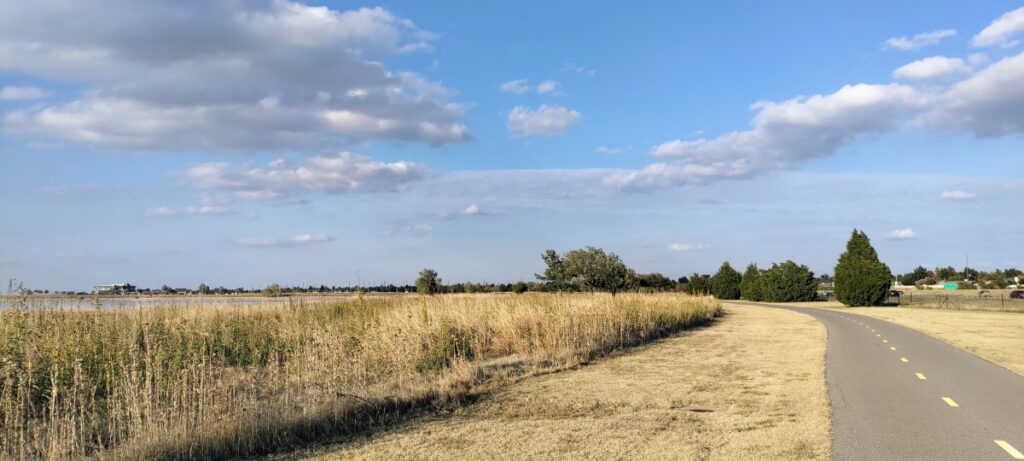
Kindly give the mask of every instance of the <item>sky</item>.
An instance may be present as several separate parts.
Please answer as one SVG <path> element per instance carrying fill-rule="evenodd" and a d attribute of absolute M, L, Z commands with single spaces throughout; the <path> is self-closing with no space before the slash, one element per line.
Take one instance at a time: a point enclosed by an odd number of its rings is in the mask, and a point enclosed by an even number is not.
<path fill-rule="evenodd" d="M 948 265 L 986 270 L 1024 266 L 1024 135 L 1024 5 L 1006 1 L 864 2 L 787 2 L 785 9 L 765 2 L 386 2 L 382 3 L 263 1 L 0 1 L 0 279 L 16 278 L 32 289 L 87 290 L 100 283 L 127 282 L 142 286 L 237 286 L 410 283 L 422 268 L 435 268 L 444 281 L 502 282 L 534 280 L 545 248 L 563 251 L 590 245 L 614 252 L 635 270 L 675 276 L 712 272 L 726 259 L 735 267 L 793 260 L 829 275 L 853 228 L 863 229 L 893 272 Z"/>

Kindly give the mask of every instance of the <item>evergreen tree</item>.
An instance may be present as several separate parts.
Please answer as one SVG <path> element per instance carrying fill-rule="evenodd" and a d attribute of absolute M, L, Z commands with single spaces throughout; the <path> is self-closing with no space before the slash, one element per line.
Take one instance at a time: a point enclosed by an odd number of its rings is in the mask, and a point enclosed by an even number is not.
<path fill-rule="evenodd" d="M 755 263 L 749 264 L 742 277 L 740 284 L 740 293 L 742 299 L 753 301 L 763 301 L 761 285 L 761 272 Z"/>
<path fill-rule="evenodd" d="M 852 234 L 847 244 L 847 250 L 839 258 L 835 271 L 835 293 L 837 300 L 848 306 L 859 306 L 878 305 L 885 301 L 890 289 L 892 276 L 888 267 L 880 261 L 866 234 L 855 229 Z"/>
<path fill-rule="evenodd" d="M 711 292 L 716 298 L 724 300 L 734 300 L 740 298 L 740 289 L 741 275 L 726 261 L 721 266 L 717 273 L 710 279 Z"/>
<path fill-rule="evenodd" d="M 781 264 L 775 264 L 761 275 L 761 294 L 764 301 L 773 302 L 789 302 L 810 301 L 814 300 L 818 285 L 813 273 L 804 265 L 800 265 L 788 260 Z"/>
<path fill-rule="evenodd" d="M 691 295 L 700 296 L 708 295 L 710 291 L 710 282 L 707 276 L 696 273 L 694 273 L 690 278 L 686 288 L 686 292 Z"/>

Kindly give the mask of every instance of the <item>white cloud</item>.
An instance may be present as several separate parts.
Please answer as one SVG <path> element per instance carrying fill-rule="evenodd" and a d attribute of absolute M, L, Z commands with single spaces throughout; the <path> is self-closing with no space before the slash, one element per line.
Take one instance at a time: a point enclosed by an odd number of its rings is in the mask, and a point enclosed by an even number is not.
<path fill-rule="evenodd" d="M 944 191 L 940 194 L 942 199 L 953 200 L 970 200 L 976 198 L 976 194 L 960 190 L 953 190 L 951 191 Z"/>
<path fill-rule="evenodd" d="M 614 147 L 600 146 L 596 148 L 595 147 L 594 152 L 605 155 L 618 155 L 624 152 L 627 148 L 618 147 Z"/>
<path fill-rule="evenodd" d="M 728 133 L 710 140 L 671 140 L 655 146 L 651 152 L 656 156 L 669 158 L 673 161 L 652 164 L 642 170 L 611 175 L 605 178 L 605 185 L 623 189 L 640 189 L 681 184 L 694 184 L 719 179 L 748 177 L 768 171 L 780 169 L 810 159 L 830 155 L 838 148 L 853 141 L 861 134 L 888 131 L 896 127 L 900 118 L 929 101 L 927 96 L 910 87 L 896 84 L 881 85 L 860 84 L 845 86 L 833 94 L 796 98 L 782 102 L 758 102 L 751 107 L 756 110 L 752 130 Z"/>
<path fill-rule="evenodd" d="M 48 96 L 49 92 L 39 88 L 35 87 L 6 86 L 0 89 L 0 101 L 10 101 L 19 100 L 38 99 Z"/>
<path fill-rule="evenodd" d="M 914 125 L 921 127 L 966 132 L 982 137 L 989 137 L 1024 133 L 1024 60 L 1024 52 L 1001 60 L 957 83 L 939 96 L 929 110 L 916 119 Z"/>
<path fill-rule="evenodd" d="M 516 79 L 504 83 L 500 85 L 501 91 L 506 92 L 518 94 L 522 94 L 526 93 L 530 91 L 530 87 L 526 79 Z"/>
<path fill-rule="evenodd" d="M 479 206 L 475 204 L 472 204 L 460 211 L 460 215 L 473 216 L 481 214 L 481 210 Z"/>
<path fill-rule="evenodd" d="M 697 251 L 705 249 L 709 247 L 708 245 L 704 245 L 702 244 L 698 245 L 678 243 L 675 243 L 668 245 L 668 249 L 672 251 L 686 252 L 687 251 Z"/>
<path fill-rule="evenodd" d="M 289 237 L 281 238 L 252 237 L 239 239 L 239 245 L 254 247 L 290 247 L 307 245 L 332 241 L 333 238 L 325 234 L 300 234 Z"/>
<path fill-rule="evenodd" d="M 952 29 L 939 30 L 917 34 L 911 37 L 895 37 L 887 39 L 885 43 L 887 47 L 906 51 L 918 49 L 937 44 L 945 38 L 955 36 L 957 32 Z"/>
<path fill-rule="evenodd" d="M 322 191 L 332 193 L 396 190 L 407 183 L 421 179 L 428 174 L 427 169 L 416 163 L 404 161 L 389 163 L 376 161 L 369 157 L 344 152 L 334 155 L 312 157 L 298 164 L 294 164 L 282 159 L 275 160 L 262 167 L 247 164 L 233 165 L 223 162 L 213 162 L 197 165 L 177 174 L 182 181 L 195 187 L 235 191 L 244 195 L 238 198 L 251 199 L 266 199 L 297 191 Z"/>
<path fill-rule="evenodd" d="M 910 79 L 914 80 L 929 79 L 954 74 L 963 74 L 971 72 L 971 68 L 961 58 L 951 58 L 940 56 L 933 56 L 909 63 L 898 68 L 893 72 L 892 77 L 899 79 Z"/>
<path fill-rule="evenodd" d="M 516 136 L 531 136 L 559 134 L 565 132 L 579 120 L 581 116 L 579 112 L 560 106 L 553 106 L 541 105 L 538 109 L 533 110 L 520 106 L 513 108 L 508 115 L 507 122 L 507 129 Z"/>
<path fill-rule="evenodd" d="M 81 83 L 88 89 L 69 102 L 45 104 L 9 113 L 2 121 L 5 131 L 29 136 L 65 139 L 106 149 L 134 151 L 198 150 L 227 151 L 327 149 L 367 140 L 386 139 L 442 145 L 471 139 L 462 121 L 463 106 L 448 101 L 450 91 L 413 73 L 389 71 L 378 59 L 386 55 L 427 49 L 434 35 L 380 7 L 341 11 L 282 0 L 267 2 L 130 2 L 113 9 L 103 2 L 85 0 L 73 2 L 25 2 L 6 5 L 0 19 L 0 70 Z"/>
<path fill-rule="evenodd" d="M 916 237 L 915 232 L 910 228 L 902 228 L 890 231 L 887 235 L 888 238 L 897 240 L 908 239 L 912 239 Z"/>
<path fill-rule="evenodd" d="M 146 213 L 147 216 L 168 217 L 176 215 L 177 213 L 176 211 L 168 207 L 159 207 L 148 210 Z"/>
<path fill-rule="evenodd" d="M 1015 40 L 1010 37 L 1024 33 L 1024 6 L 1015 10 L 1006 13 L 991 22 L 987 27 L 977 34 L 971 39 L 971 45 L 975 47 L 1011 47 L 1019 44 L 1019 40 Z"/>
<path fill-rule="evenodd" d="M 539 94 L 544 94 L 556 91 L 559 88 L 560 84 L 559 82 L 552 80 L 546 80 L 536 85 L 536 92 Z"/>

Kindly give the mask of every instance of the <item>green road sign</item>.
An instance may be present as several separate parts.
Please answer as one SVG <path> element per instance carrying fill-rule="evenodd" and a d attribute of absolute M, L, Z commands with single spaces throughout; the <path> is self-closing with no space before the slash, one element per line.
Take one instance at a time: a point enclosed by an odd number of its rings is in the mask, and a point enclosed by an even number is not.
<path fill-rule="evenodd" d="M 954 290 L 958 289 L 958 283 L 953 282 L 949 282 L 944 284 L 943 287 L 946 290 Z"/>

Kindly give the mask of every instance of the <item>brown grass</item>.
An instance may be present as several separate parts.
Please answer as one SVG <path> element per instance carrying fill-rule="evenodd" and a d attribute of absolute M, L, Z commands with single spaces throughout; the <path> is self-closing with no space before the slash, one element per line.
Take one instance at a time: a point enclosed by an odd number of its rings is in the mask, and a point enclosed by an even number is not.
<path fill-rule="evenodd" d="M 211 306 L 197 302 L 185 306 L 106 310 L 20 309 L 0 312 L 0 459 L 77 459 L 90 455 L 105 459 L 168 459 L 237 457 L 284 451 L 328 438 L 366 432 L 433 408 L 453 408 L 502 383 L 536 371 L 571 366 L 622 347 L 631 346 L 709 321 L 720 311 L 714 299 L 671 295 L 527 295 L 356 298 L 350 301 Z"/>
<path fill-rule="evenodd" d="M 830 459 L 829 408 L 824 379 L 825 329 L 819 322 L 801 314 L 753 306 L 726 305 L 728 315 L 711 328 L 685 333 L 575 370 L 529 378 L 451 416 L 408 422 L 382 435 L 366 437 L 342 445 L 312 450 L 286 457 L 324 460 L 378 459 Z"/>

